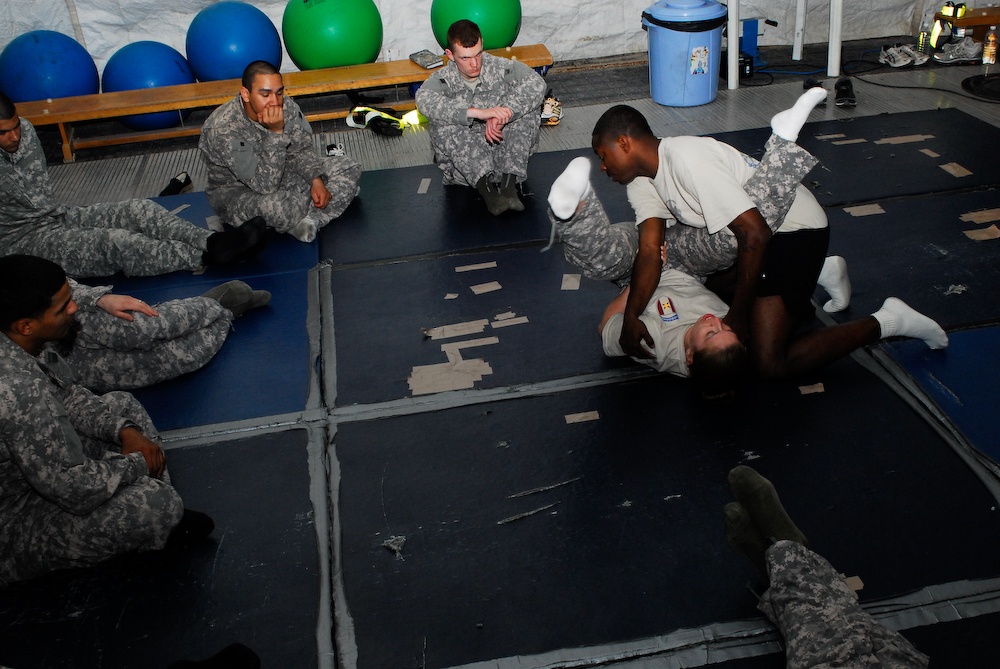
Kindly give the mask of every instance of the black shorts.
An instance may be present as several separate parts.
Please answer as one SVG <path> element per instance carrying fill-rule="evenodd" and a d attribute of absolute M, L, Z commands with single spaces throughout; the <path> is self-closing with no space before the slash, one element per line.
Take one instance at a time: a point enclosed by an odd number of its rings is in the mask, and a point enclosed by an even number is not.
<path fill-rule="evenodd" d="M 827 254 L 830 235 L 829 227 L 819 229 L 811 229 L 773 235 L 768 245 L 762 273 L 758 284 L 757 295 L 763 297 L 778 295 L 782 298 L 786 308 L 793 317 L 800 320 L 811 319 L 815 312 L 811 299 Z"/>

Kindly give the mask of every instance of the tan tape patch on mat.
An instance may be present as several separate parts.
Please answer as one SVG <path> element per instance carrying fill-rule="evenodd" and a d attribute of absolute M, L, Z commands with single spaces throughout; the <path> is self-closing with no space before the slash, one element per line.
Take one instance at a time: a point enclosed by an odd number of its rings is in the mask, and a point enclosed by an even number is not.
<path fill-rule="evenodd" d="M 495 344 L 500 342 L 497 337 L 486 337 L 480 339 L 444 344 L 440 347 L 447 357 L 448 362 L 429 365 L 415 366 L 407 380 L 408 385 L 413 395 L 419 395 L 450 391 L 471 389 L 486 375 L 492 374 L 492 368 L 486 361 L 480 358 L 469 360 L 463 359 L 461 355 L 462 349 Z"/>
<path fill-rule="evenodd" d="M 579 290 L 581 283 L 581 274 L 564 274 L 562 277 L 561 286 L 561 290 L 566 291 Z"/>
<path fill-rule="evenodd" d="M 918 134 L 916 135 L 908 135 L 884 138 L 875 141 L 875 144 L 887 144 L 894 145 L 919 142 L 934 138 L 934 135 L 928 135 Z"/>
<path fill-rule="evenodd" d="M 948 163 L 940 166 L 943 170 L 955 177 L 965 177 L 973 174 L 973 173 L 961 165 L 953 162 L 954 163 Z"/>
<path fill-rule="evenodd" d="M 961 215 L 960 220 L 979 224 L 1000 221 L 1000 208 L 996 208 L 973 212 L 969 212 Z"/>
<path fill-rule="evenodd" d="M 498 328 L 515 325 L 525 324 L 529 322 L 527 316 L 521 316 L 512 318 L 495 321 L 490 324 L 494 328 Z"/>
<path fill-rule="evenodd" d="M 567 424 L 572 424 L 597 420 L 600 418 L 598 411 L 594 410 L 595 411 L 589 411 L 565 415 L 565 420 Z"/>
<path fill-rule="evenodd" d="M 408 385 L 413 395 L 419 395 L 456 390 L 472 389 L 485 375 L 492 374 L 492 369 L 488 363 L 481 359 L 465 360 L 415 367 L 407 380 Z"/>
<path fill-rule="evenodd" d="M 477 284 L 470 287 L 473 293 L 478 295 L 503 289 L 500 283 L 496 281 L 486 282 L 488 283 Z"/>
<path fill-rule="evenodd" d="M 478 320 L 427 328 L 423 328 L 424 335 L 432 339 L 443 339 L 474 334 L 482 333 L 490 322 L 485 319 Z"/>
<path fill-rule="evenodd" d="M 844 208 L 844 211 L 854 217 L 860 217 L 873 215 L 884 214 L 885 212 L 880 205 L 876 203 L 876 204 L 861 205 L 857 206 Z"/>
<path fill-rule="evenodd" d="M 497 263 L 495 260 L 486 262 L 455 267 L 455 271 L 460 273 L 462 272 L 483 270 L 484 269 L 497 268 Z"/>
<path fill-rule="evenodd" d="M 964 234 L 969 238 L 975 241 L 983 241 L 992 240 L 1000 238 L 1000 228 L 999 230 L 995 224 L 986 228 L 964 231 Z"/>

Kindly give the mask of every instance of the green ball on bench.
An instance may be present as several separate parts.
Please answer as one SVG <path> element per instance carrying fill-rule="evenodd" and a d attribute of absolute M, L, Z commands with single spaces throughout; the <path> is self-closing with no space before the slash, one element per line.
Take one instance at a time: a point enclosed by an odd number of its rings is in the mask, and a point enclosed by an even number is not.
<path fill-rule="evenodd" d="M 302 70 L 309 70 L 374 62 L 381 48 L 383 35 L 381 16 L 373 0 L 339 0 L 335 2 L 320 0 L 290 0 L 286 6 L 282 22 L 282 30 L 285 46 L 293 62 Z"/>

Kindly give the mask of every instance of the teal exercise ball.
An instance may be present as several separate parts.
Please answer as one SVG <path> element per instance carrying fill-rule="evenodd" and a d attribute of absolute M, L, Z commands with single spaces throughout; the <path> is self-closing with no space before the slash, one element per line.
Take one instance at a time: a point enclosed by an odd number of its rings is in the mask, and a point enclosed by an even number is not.
<path fill-rule="evenodd" d="M 102 77 L 102 88 L 104 92 L 113 92 L 194 83 L 195 76 L 187 61 L 179 52 L 168 45 L 153 41 L 139 41 L 127 45 L 118 50 L 107 62 Z M 131 129 L 144 130 L 169 128 L 181 125 L 182 117 L 179 111 L 164 111 L 122 117 L 122 122 Z"/>
<path fill-rule="evenodd" d="M 94 61 L 82 45 L 67 35 L 49 30 L 34 30 L 15 38 L 0 52 L 0 88 L 14 103 L 99 93 L 99 82 L 98 71 Z"/>
<path fill-rule="evenodd" d="M 383 36 L 383 28 L 380 13 L 373 0 L 289 0 L 284 11 L 282 22 L 282 32 L 286 48 L 292 60 L 301 71 L 374 62 L 381 48 Z"/>
<path fill-rule="evenodd" d="M 482 34 L 484 49 L 495 49 L 511 46 L 517 38 L 521 23 L 521 9 L 520 0 L 433 0 L 430 12 L 432 29 L 435 37 L 442 48 L 447 48 L 447 31 L 454 22 L 464 19 L 470 20 L 478 25 Z"/>

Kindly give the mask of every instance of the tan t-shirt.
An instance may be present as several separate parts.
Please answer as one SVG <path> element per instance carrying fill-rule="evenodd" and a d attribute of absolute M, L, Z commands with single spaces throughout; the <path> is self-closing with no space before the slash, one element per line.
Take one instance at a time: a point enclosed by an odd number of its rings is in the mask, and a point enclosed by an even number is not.
<path fill-rule="evenodd" d="M 636 214 L 636 224 L 650 218 L 666 219 L 668 227 L 676 222 L 707 229 L 712 234 L 724 230 L 731 234 L 727 226 L 739 215 L 756 206 L 743 189 L 758 163 L 729 145 L 708 137 L 681 136 L 661 138 L 658 149 L 659 165 L 655 178 L 638 177 L 627 186 L 627 196 Z M 808 189 L 799 184 L 795 200 L 778 232 L 791 232 L 804 229 L 820 229 L 827 226 L 827 220 L 822 208 Z"/>
<path fill-rule="evenodd" d="M 697 279 L 683 272 L 673 269 L 664 269 L 656 290 L 640 317 L 654 341 L 653 359 L 632 358 L 661 372 L 666 372 L 683 377 L 689 376 L 683 341 L 686 330 L 707 312 L 722 318 L 728 311 L 728 306 L 714 293 L 708 289 Z M 608 320 L 601 334 L 605 354 L 612 357 L 625 356 L 619 342 L 624 314 L 617 314 Z"/>

